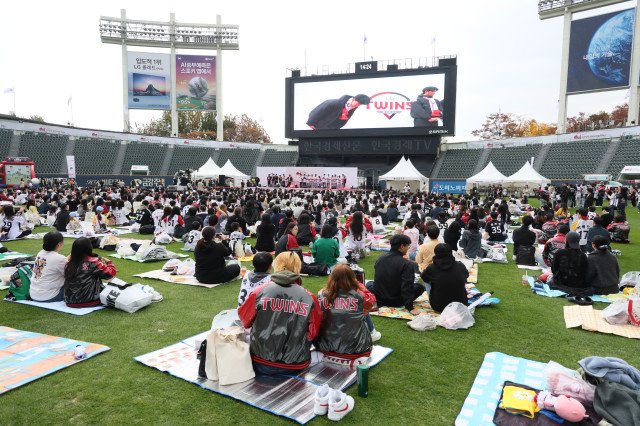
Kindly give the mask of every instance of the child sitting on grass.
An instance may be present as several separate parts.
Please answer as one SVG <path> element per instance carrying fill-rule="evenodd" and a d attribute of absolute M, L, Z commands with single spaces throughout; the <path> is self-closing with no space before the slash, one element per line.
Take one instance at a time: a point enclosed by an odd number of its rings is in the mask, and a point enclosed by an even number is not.
<path fill-rule="evenodd" d="M 201 227 L 201 223 L 199 221 L 195 221 L 191 224 L 192 229 L 189 233 L 185 235 L 184 239 L 185 243 L 183 250 L 188 251 L 194 251 L 197 243 L 202 237 Z"/>
<path fill-rule="evenodd" d="M 607 228 L 611 235 L 611 241 L 621 243 L 629 243 L 629 235 L 630 229 L 629 224 L 622 215 L 616 215 L 613 223 L 609 224 Z"/>
<path fill-rule="evenodd" d="M 242 280 L 240 290 L 238 297 L 238 306 L 241 306 L 248 297 L 258 286 L 270 282 L 270 275 L 273 258 L 271 254 L 267 252 L 259 252 L 255 254 L 252 262 L 254 269 L 253 271 L 247 271 Z"/>
<path fill-rule="evenodd" d="M 233 255 L 238 258 L 246 256 L 245 254 L 242 241 L 245 237 L 240 225 L 238 222 L 233 222 L 230 226 L 231 231 L 229 235 L 229 247 L 232 251 Z"/>

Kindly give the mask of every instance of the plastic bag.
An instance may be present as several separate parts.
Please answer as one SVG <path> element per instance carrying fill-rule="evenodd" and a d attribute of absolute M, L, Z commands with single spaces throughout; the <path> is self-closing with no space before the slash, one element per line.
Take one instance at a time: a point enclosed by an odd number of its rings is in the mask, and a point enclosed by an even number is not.
<path fill-rule="evenodd" d="M 139 232 L 141 225 L 137 222 L 132 225 L 131 225 L 130 229 L 132 233 L 136 233 Z"/>
<path fill-rule="evenodd" d="M 576 399 L 584 404 L 593 405 L 595 390 L 595 386 L 587 382 L 581 377 L 577 371 L 569 369 L 555 362 L 550 361 L 545 371 L 547 379 L 547 390 L 554 395 L 565 395 Z"/>
<path fill-rule="evenodd" d="M 640 271 L 631 271 L 624 274 L 620 280 L 619 287 L 634 287 L 640 290 Z"/>
<path fill-rule="evenodd" d="M 175 271 L 176 275 L 194 275 L 195 273 L 195 261 L 191 259 L 186 259 L 178 264 Z"/>
<path fill-rule="evenodd" d="M 124 242 L 123 244 L 122 242 L 117 244 L 117 254 L 124 257 L 129 256 L 134 256 L 136 253 L 131 246 L 130 243 Z"/>
<path fill-rule="evenodd" d="M 508 261 L 505 253 L 502 248 L 498 247 L 491 247 L 488 251 L 486 257 L 496 262 L 503 263 L 507 263 Z"/>
<path fill-rule="evenodd" d="M 442 312 L 438 324 L 443 327 L 452 330 L 461 329 L 467 329 L 474 325 L 475 321 L 467 306 L 459 302 L 453 302 L 448 305 L 445 308 Z"/>
<path fill-rule="evenodd" d="M 611 304 L 602 311 L 602 316 L 609 324 L 618 325 L 626 325 L 629 321 L 628 304 L 630 303 L 626 300 L 617 300 Z"/>
<path fill-rule="evenodd" d="M 170 244 L 173 240 L 173 239 L 167 232 L 163 231 L 161 232 L 155 236 L 155 243 L 158 244 Z"/>
<path fill-rule="evenodd" d="M 407 323 L 408 326 L 414 330 L 418 331 L 422 331 L 433 330 L 437 327 L 437 322 L 436 318 L 431 315 L 427 314 L 422 314 L 417 316 L 412 320 Z"/>
<path fill-rule="evenodd" d="M 629 298 L 627 307 L 628 311 L 629 319 L 633 325 L 640 326 L 640 297 L 636 296 L 633 296 Z"/>
<path fill-rule="evenodd" d="M 166 272 L 172 272 L 176 270 L 177 266 L 181 263 L 183 263 L 178 259 L 169 259 L 163 266 L 162 270 Z"/>

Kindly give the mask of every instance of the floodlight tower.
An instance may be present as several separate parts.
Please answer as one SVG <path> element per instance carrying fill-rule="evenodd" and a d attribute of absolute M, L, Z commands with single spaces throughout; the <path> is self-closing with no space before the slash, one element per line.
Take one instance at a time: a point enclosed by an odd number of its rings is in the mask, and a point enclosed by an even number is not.
<path fill-rule="evenodd" d="M 541 20 L 563 16 L 564 18 L 560 80 L 558 118 L 558 133 L 566 133 L 567 101 L 567 88 L 571 24 L 574 13 L 598 8 L 624 2 L 629 0 L 539 0 L 538 4 L 539 16 Z M 640 20 L 640 8 L 636 6 L 630 69 L 629 77 L 630 91 L 629 107 L 626 125 L 638 125 L 640 102 L 638 86 L 640 81 L 640 32 L 638 28 Z"/>
<path fill-rule="evenodd" d="M 177 97 L 176 88 L 176 48 L 216 50 L 216 97 L 217 141 L 223 141 L 222 75 L 222 50 L 239 50 L 238 25 L 221 24 L 221 15 L 217 15 L 216 25 L 204 24 L 181 23 L 175 22 L 175 15 L 171 12 L 169 22 L 162 22 L 126 19 L 126 9 L 121 9 L 121 18 L 100 17 L 99 29 L 102 43 L 118 44 L 122 47 L 124 132 L 130 132 L 128 97 L 128 69 L 127 46 L 141 46 L 170 49 L 171 63 L 171 99 L 172 135 L 178 137 L 178 118 L 176 101 Z"/>

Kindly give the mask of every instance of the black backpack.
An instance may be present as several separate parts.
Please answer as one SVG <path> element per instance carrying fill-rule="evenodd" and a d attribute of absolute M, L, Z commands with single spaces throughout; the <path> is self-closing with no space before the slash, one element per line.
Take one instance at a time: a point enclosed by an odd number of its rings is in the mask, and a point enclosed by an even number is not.
<path fill-rule="evenodd" d="M 520 246 L 516 255 L 516 264 L 520 265 L 536 266 L 535 253 L 535 247 L 530 245 L 528 246 Z"/>

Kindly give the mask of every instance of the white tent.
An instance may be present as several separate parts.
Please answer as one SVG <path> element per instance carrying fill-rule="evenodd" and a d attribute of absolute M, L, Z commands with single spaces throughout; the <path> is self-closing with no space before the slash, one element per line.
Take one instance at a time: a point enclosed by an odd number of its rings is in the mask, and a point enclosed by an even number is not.
<path fill-rule="evenodd" d="M 203 179 L 216 177 L 222 174 L 221 169 L 210 157 L 205 164 L 198 169 L 193 173 L 193 177 L 199 179 Z"/>
<path fill-rule="evenodd" d="M 247 179 L 250 177 L 240 171 L 232 164 L 230 160 L 227 160 L 227 161 L 221 169 L 219 174 L 224 175 L 227 177 L 239 178 L 243 179 Z"/>
<path fill-rule="evenodd" d="M 497 184 L 501 184 L 505 181 L 506 177 L 499 171 L 495 167 L 492 162 L 489 162 L 485 168 L 481 171 L 475 175 L 467 179 L 467 187 L 470 187 L 474 185 L 482 186 L 487 185 Z"/>
<path fill-rule="evenodd" d="M 520 170 L 507 178 L 505 180 L 504 184 L 508 186 L 519 187 L 529 186 L 530 187 L 536 187 L 550 184 L 550 179 L 546 178 L 536 171 L 531 164 L 527 161 Z"/>
<path fill-rule="evenodd" d="M 409 159 L 407 159 L 403 156 L 397 164 L 388 172 L 383 175 L 379 176 L 379 180 L 387 181 L 387 188 L 402 190 L 408 181 L 412 191 L 420 190 L 427 184 L 428 180 L 423 174 L 418 171 Z"/>

